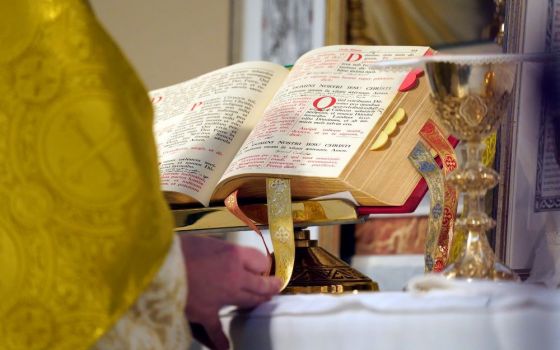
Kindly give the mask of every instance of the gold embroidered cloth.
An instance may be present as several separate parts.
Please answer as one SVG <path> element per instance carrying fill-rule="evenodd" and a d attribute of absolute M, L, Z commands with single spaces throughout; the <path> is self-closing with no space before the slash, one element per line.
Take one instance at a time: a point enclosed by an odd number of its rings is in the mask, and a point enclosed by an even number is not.
<path fill-rule="evenodd" d="M 156 273 L 169 248 L 172 236 L 172 221 L 160 192 L 156 156 L 152 133 L 151 107 L 145 90 L 121 54 L 97 23 L 86 1 L 70 0 L 18 0 L 0 2 L 0 192 L 3 206 L 0 217 L 0 349 L 85 349 L 95 342 L 134 301 Z"/>

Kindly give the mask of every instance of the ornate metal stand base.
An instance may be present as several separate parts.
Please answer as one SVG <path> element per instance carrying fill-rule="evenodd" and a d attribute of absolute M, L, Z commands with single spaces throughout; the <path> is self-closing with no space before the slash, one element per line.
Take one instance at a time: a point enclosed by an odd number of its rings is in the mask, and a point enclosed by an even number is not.
<path fill-rule="evenodd" d="M 325 250 L 318 246 L 316 240 L 310 240 L 309 231 L 305 230 L 298 230 L 294 232 L 295 236 L 295 264 L 291 279 L 288 285 L 281 294 L 300 294 L 323 293 L 338 294 L 346 292 L 359 291 L 379 291 L 378 284 L 354 269 L 343 261 L 329 253 Z"/>

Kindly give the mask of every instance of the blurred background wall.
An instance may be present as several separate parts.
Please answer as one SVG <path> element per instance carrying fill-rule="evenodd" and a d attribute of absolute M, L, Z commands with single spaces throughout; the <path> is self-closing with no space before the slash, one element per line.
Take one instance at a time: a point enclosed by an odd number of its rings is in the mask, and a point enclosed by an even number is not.
<path fill-rule="evenodd" d="M 129 58 L 150 90 L 186 80 L 229 64 L 231 51 L 230 42 L 230 0 L 208 0 L 200 1 L 178 0 L 89 0 L 99 18 Z"/>

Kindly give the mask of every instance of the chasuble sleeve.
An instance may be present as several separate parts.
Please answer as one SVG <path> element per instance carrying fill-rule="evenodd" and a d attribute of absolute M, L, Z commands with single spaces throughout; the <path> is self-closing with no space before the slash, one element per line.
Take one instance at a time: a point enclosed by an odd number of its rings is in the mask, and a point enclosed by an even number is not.
<path fill-rule="evenodd" d="M 97 22 L 86 0 L 0 1 L 0 195 L 3 205 L 0 218 L 0 349 L 88 349 L 116 323 L 128 310 L 149 311 L 140 304 L 130 309 L 157 274 L 169 251 L 173 239 L 171 215 L 160 191 L 156 154 L 152 130 L 152 108 L 145 89 L 119 50 Z"/>

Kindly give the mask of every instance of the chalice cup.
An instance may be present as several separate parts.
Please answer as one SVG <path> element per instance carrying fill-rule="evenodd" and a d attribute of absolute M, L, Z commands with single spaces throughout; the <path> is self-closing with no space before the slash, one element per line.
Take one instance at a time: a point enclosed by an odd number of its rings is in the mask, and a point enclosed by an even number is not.
<path fill-rule="evenodd" d="M 500 121 L 508 112 L 515 80 L 517 62 L 509 61 L 503 56 L 494 56 L 483 58 L 479 56 L 475 58 L 463 57 L 444 59 L 436 59 L 426 62 L 426 70 L 431 90 L 431 98 L 436 108 L 437 115 L 448 130 L 463 142 L 463 159 L 458 169 L 448 175 L 447 179 L 464 197 L 464 213 L 455 222 L 454 230 L 465 232 L 467 236 L 466 243 L 457 260 L 443 271 L 444 276 L 451 278 L 505 280 L 518 281 L 519 277 L 509 268 L 497 260 L 487 238 L 487 231 L 495 227 L 495 221 L 485 213 L 485 193 L 499 183 L 499 175 L 495 170 L 487 167 L 482 163 L 482 153 L 485 148 L 483 139 L 496 130 Z"/>

